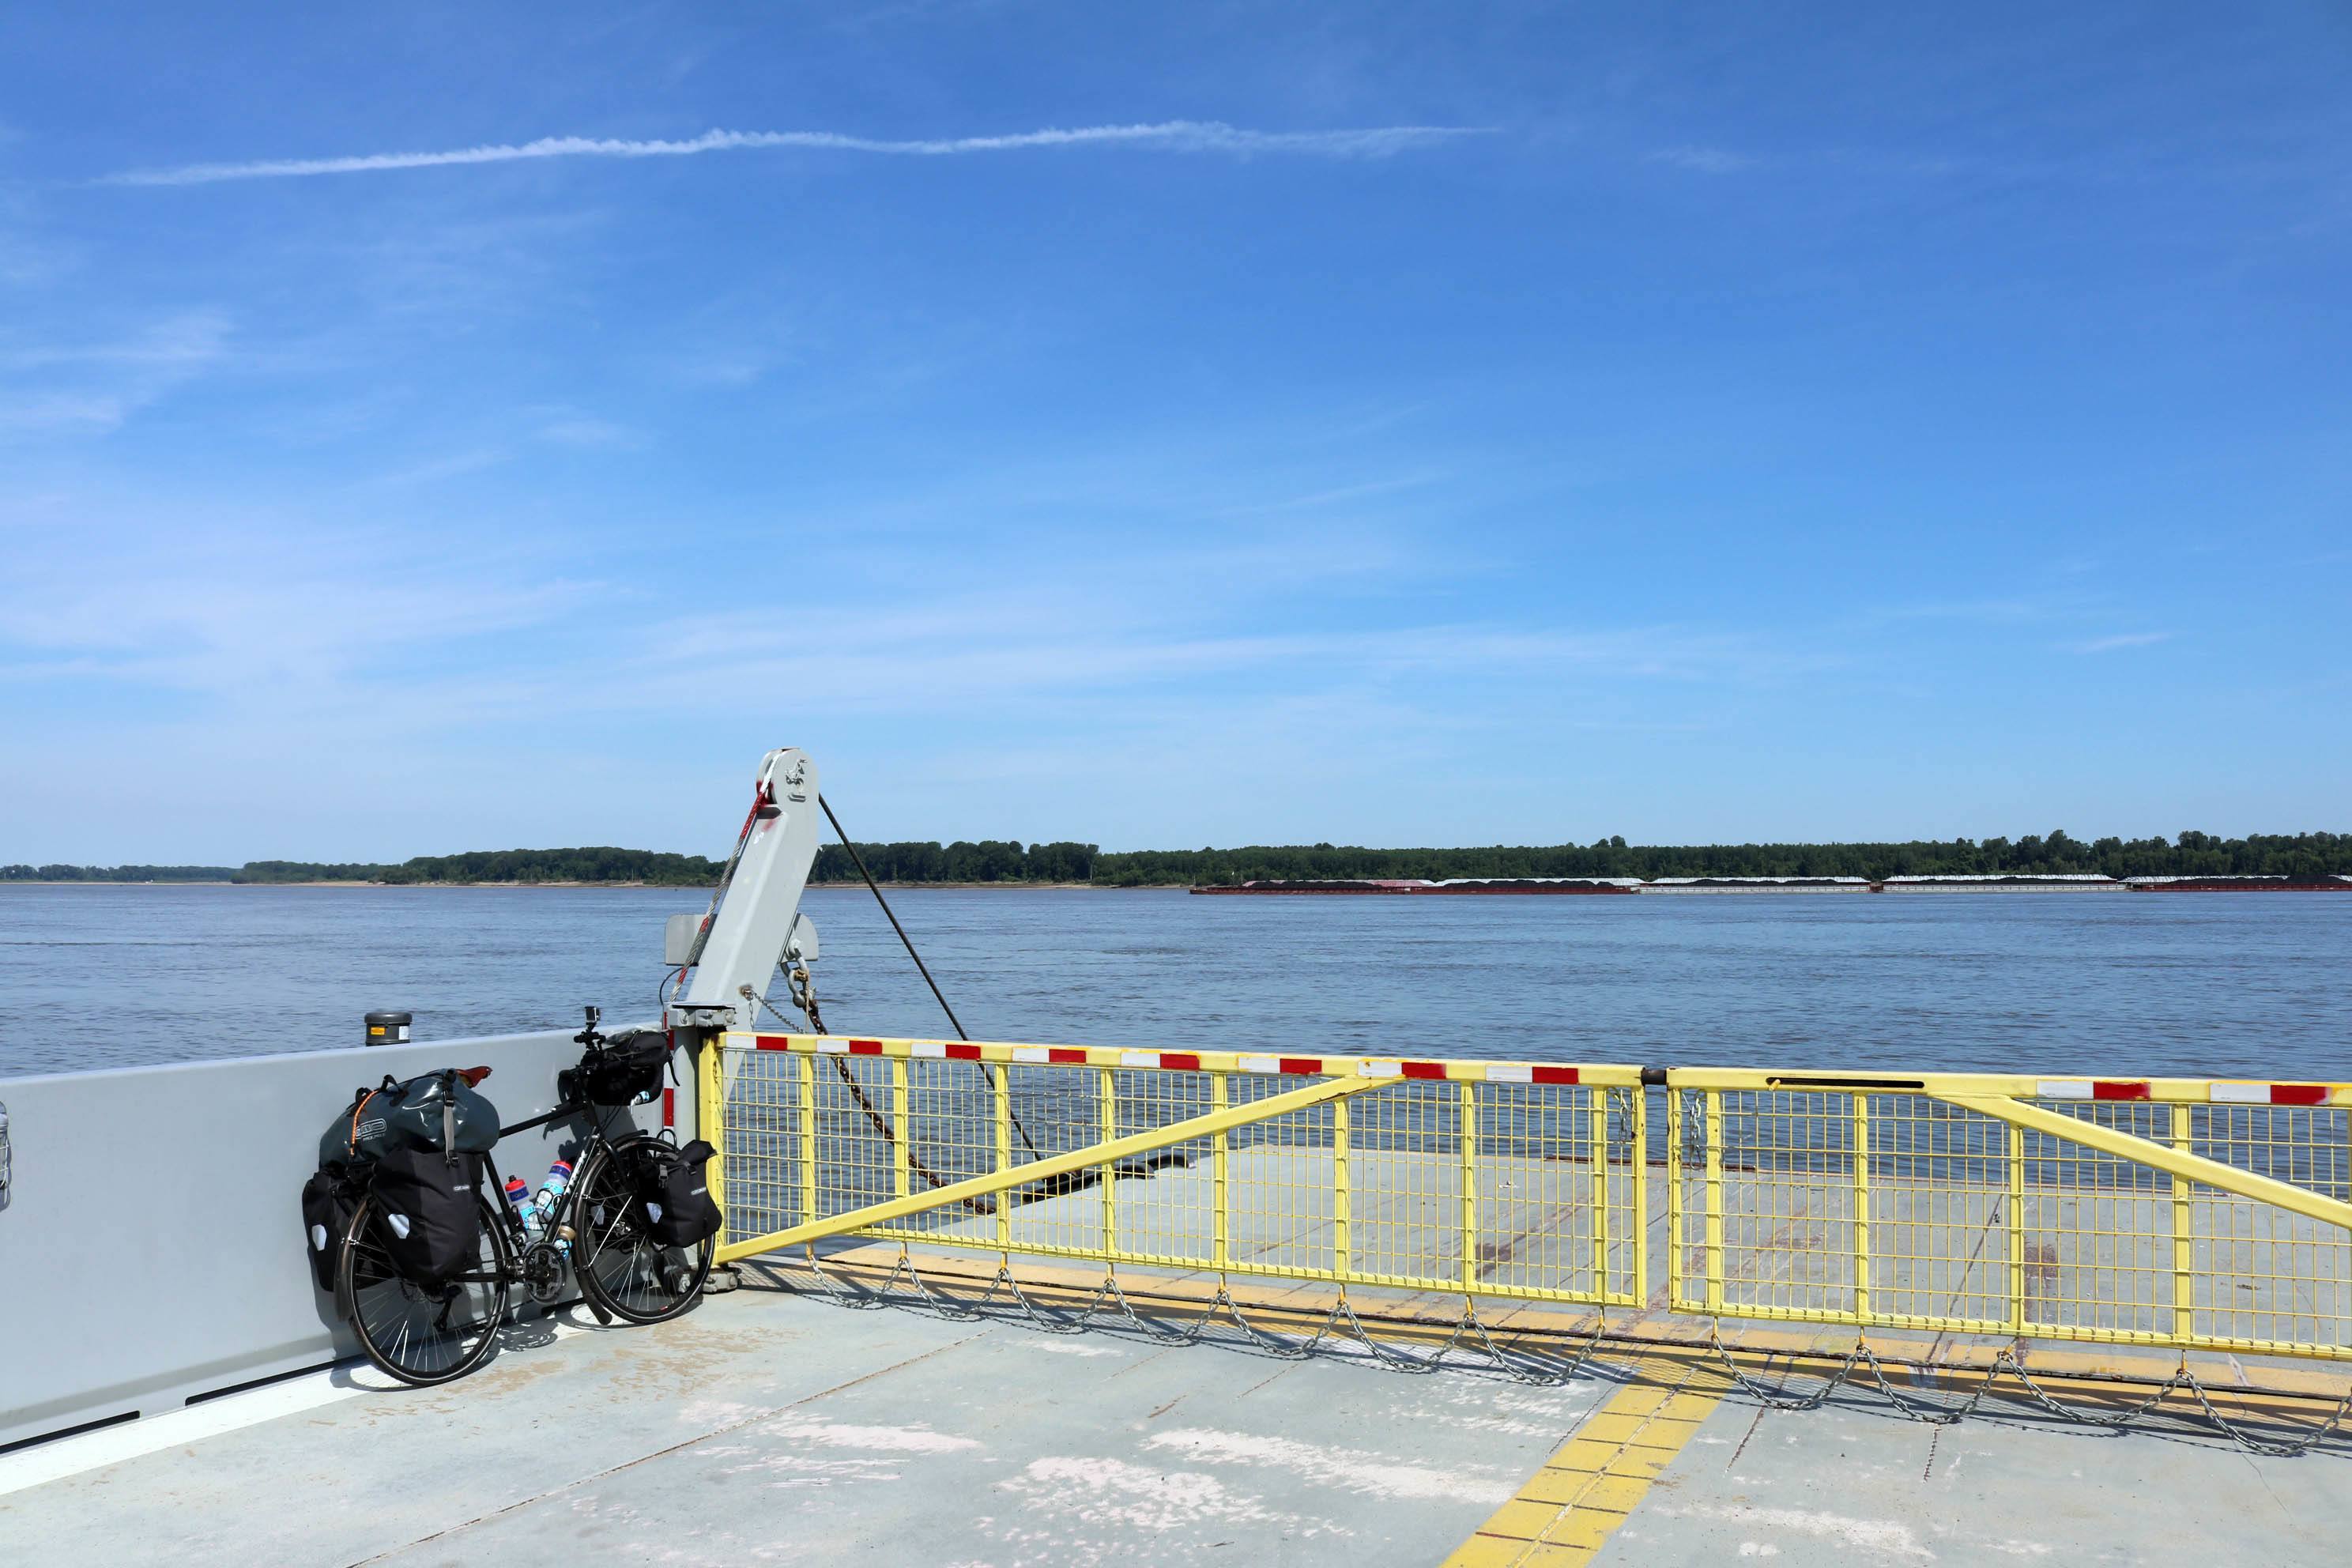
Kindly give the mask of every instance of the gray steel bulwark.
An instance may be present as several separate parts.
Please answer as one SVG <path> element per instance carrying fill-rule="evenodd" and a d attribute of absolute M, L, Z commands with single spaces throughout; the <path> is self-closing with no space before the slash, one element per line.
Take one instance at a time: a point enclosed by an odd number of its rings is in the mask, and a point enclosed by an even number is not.
<path fill-rule="evenodd" d="M 576 1062 L 581 1050 L 566 1031 L 0 1079 L 12 1155 L 10 1202 L 0 1213 L 0 1447 L 100 1422 L 180 1408 L 191 1399 L 358 1353 L 357 1342 L 311 1280 L 299 1205 L 299 1188 L 315 1166 L 320 1132 L 359 1087 L 446 1067 L 491 1066 L 483 1089 L 509 1125 L 554 1108 L 556 1072 Z M 564 1122 L 501 1141 L 494 1156 L 501 1171 L 534 1183 L 580 1131 Z M 691 1064 L 681 1050 L 676 1110 L 680 1139 L 694 1135 Z M 641 1126 L 660 1126 L 660 1101 L 635 1112 Z"/>

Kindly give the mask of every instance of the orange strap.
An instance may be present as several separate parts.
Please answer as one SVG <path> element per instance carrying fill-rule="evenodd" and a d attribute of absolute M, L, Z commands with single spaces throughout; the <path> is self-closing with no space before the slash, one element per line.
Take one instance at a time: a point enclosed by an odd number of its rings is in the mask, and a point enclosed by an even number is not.
<path fill-rule="evenodd" d="M 359 1121 L 365 1106 L 381 1089 L 367 1091 L 356 1100 L 353 1108 L 351 1131 L 347 1139 L 347 1152 L 356 1155 L 356 1139 Z"/>

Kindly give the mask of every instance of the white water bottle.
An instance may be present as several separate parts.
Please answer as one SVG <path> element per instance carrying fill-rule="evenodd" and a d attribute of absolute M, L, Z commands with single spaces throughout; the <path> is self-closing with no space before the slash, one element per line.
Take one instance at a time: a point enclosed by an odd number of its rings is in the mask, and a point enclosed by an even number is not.
<path fill-rule="evenodd" d="M 505 1184 L 505 1194 L 529 1237 L 537 1237 L 541 1228 L 540 1212 L 529 1189 L 520 1177 L 509 1177 Z"/>
<path fill-rule="evenodd" d="M 551 1166 L 545 1181 L 538 1191 L 534 1206 L 539 1219 L 539 1229 L 543 1233 L 553 1232 L 557 1207 L 569 1186 L 573 1169 L 568 1161 L 558 1159 Z"/>

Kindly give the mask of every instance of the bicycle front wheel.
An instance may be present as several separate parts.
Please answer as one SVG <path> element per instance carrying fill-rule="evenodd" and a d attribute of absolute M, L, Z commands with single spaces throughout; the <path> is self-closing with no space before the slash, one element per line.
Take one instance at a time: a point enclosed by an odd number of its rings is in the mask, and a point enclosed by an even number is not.
<path fill-rule="evenodd" d="M 597 1150 L 578 1181 L 573 1257 L 576 1277 L 592 1302 L 633 1323 L 653 1323 L 673 1319 L 693 1303 L 707 1280 L 716 1247 L 715 1237 L 690 1247 L 666 1247 L 645 1233 L 643 1209 L 628 1176 L 632 1147 L 654 1140 L 638 1136 Z"/>
<path fill-rule="evenodd" d="M 512 1273 L 502 1211 L 481 1199 L 481 1236 L 475 1257 L 465 1269 L 436 1292 L 400 1277 L 381 1238 L 383 1222 L 374 1197 L 363 1199 L 353 1215 L 339 1263 L 338 1300 L 349 1303 L 351 1320 L 370 1362 L 400 1382 L 419 1387 L 446 1383 L 474 1370 L 491 1352 L 506 1311 Z"/>

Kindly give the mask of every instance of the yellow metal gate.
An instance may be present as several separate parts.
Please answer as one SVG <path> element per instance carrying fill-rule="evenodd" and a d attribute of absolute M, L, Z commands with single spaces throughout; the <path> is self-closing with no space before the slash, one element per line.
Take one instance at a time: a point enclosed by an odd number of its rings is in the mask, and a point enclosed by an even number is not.
<path fill-rule="evenodd" d="M 911 1040 L 732 1035 L 705 1060 L 706 1125 L 719 1127 L 728 1259 L 852 1227 L 867 1236 L 1047 1257 L 1549 1301 L 1635 1305 L 1647 1268 L 1642 1164 L 1646 1108 L 1635 1068 L 1171 1052 Z"/>
<path fill-rule="evenodd" d="M 2325 1084 L 1939 1074 L 1902 1077 L 1401 1058 L 1339 1058 L 731 1033 L 701 1058 L 702 1125 L 718 1146 L 727 1260 L 838 1234 L 1093 1262 L 1696 1315 L 2352 1359 L 2352 1087 Z"/>
<path fill-rule="evenodd" d="M 2321 1084 L 1938 1074 L 1909 1078 L 1675 1068 L 1668 1077 L 1668 1300 L 1675 1310 L 1717 1316 L 2343 1358 L 2352 1354 L 2352 1160 L 2346 1088 Z"/>

